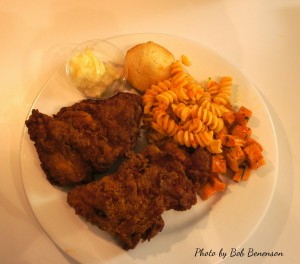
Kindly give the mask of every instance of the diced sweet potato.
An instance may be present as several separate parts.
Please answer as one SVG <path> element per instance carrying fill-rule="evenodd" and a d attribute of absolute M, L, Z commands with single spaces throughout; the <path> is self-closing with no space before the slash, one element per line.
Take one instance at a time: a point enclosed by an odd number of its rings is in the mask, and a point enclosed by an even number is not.
<path fill-rule="evenodd" d="M 203 186 L 202 186 L 200 190 L 199 195 L 202 200 L 206 200 L 210 197 L 215 193 L 217 192 L 209 182 L 208 182 Z"/>
<path fill-rule="evenodd" d="M 212 156 L 211 167 L 211 171 L 215 173 L 220 173 L 224 174 L 226 173 L 226 169 L 227 167 L 225 157 L 224 159 L 223 155 L 214 155 Z"/>
<path fill-rule="evenodd" d="M 200 191 L 199 194 L 202 200 L 206 200 L 210 197 L 217 192 L 221 192 L 225 190 L 226 186 L 226 185 L 219 177 L 217 173 L 212 173 L 209 178 L 209 181 L 207 182 L 202 186 Z"/>
<path fill-rule="evenodd" d="M 247 181 L 251 173 L 251 170 L 244 162 L 241 166 L 240 164 L 239 170 L 234 173 L 233 180 L 237 182 L 240 182 L 242 180 Z"/>
<path fill-rule="evenodd" d="M 239 124 L 238 124 L 234 126 L 231 131 L 231 134 L 236 136 L 244 140 L 250 139 L 251 137 L 252 132 L 251 128 L 247 127 L 248 126 L 243 126 Z"/>
<path fill-rule="evenodd" d="M 224 135 L 221 140 L 222 145 L 226 146 L 227 147 L 233 147 L 240 146 L 244 146 L 245 142 L 246 141 L 234 135 Z"/>
<path fill-rule="evenodd" d="M 252 115 L 252 111 L 243 106 L 241 106 L 237 112 L 235 116 L 235 123 L 238 124 L 243 125 L 241 126 L 246 126 L 248 122 Z"/>
<path fill-rule="evenodd" d="M 234 171 L 238 171 L 239 169 L 239 165 L 245 160 L 245 156 L 243 151 L 242 150 L 240 146 L 235 146 L 237 147 L 234 147 L 226 149 L 225 156 L 226 157 L 227 165 Z"/>
<path fill-rule="evenodd" d="M 258 160 L 255 165 L 257 166 L 255 167 L 256 169 L 264 165 L 265 165 L 265 159 L 263 158 L 259 160 Z"/>
<path fill-rule="evenodd" d="M 244 147 L 246 147 L 252 144 L 255 144 L 258 149 L 260 149 L 260 151 L 263 151 L 263 149 L 262 145 L 252 138 L 249 138 L 249 140 L 248 138 Z"/>
<path fill-rule="evenodd" d="M 211 185 L 212 185 L 214 189 L 220 192 L 224 191 L 226 187 L 226 185 L 220 178 L 217 173 L 212 173 L 210 176 L 209 181 Z"/>
<path fill-rule="evenodd" d="M 236 115 L 234 111 L 231 110 L 222 114 L 222 118 L 226 126 L 231 127 L 229 126 L 233 125 L 234 121 L 235 121 Z"/>
<path fill-rule="evenodd" d="M 246 159 L 249 163 L 251 168 L 254 169 L 256 169 L 265 164 L 265 162 L 263 158 L 262 151 L 260 144 L 254 142 L 250 144 L 243 149 Z"/>

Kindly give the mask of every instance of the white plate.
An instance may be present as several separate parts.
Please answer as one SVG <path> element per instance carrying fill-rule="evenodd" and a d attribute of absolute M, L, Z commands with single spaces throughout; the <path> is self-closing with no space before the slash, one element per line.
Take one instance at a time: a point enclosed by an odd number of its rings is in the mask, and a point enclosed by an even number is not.
<path fill-rule="evenodd" d="M 273 194 L 277 175 L 277 143 L 272 121 L 265 105 L 257 90 L 247 80 L 242 73 L 219 55 L 195 42 L 175 36 L 159 34 L 136 34 L 117 37 L 109 40 L 125 51 L 136 44 L 152 40 L 166 47 L 178 58 L 183 54 L 187 55 L 192 61 L 192 66 L 188 68 L 189 72 L 200 81 L 210 77 L 228 75 L 232 76 L 236 87 L 233 94 L 233 103 L 239 106 L 243 105 L 253 110 L 253 116 L 250 122 L 254 135 L 263 145 L 266 165 L 257 171 L 252 173 L 249 181 L 238 184 L 231 182 L 224 194 L 216 195 L 205 202 L 199 201 L 191 210 L 184 212 L 169 211 L 163 214 L 166 228 L 149 242 L 140 243 L 135 249 L 127 252 L 117 246 L 108 234 L 89 224 L 75 214 L 73 209 L 69 207 L 66 201 L 66 192 L 49 184 L 41 168 L 33 143 L 29 139 L 26 128 L 23 134 L 20 158 L 23 183 L 31 207 L 38 221 L 53 241 L 65 252 L 80 263 L 123 263 L 216 263 L 222 260 L 218 255 L 220 248 L 229 253 L 231 248 L 238 248 L 246 241 L 260 223 L 268 208 Z M 82 99 L 80 94 L 74 91 L 69 85 L 64 75 L 62 67 L 48 81 L 39 94 L 32 107 L 50 115 L 56 112 L 62 107 Z M 216 253 L 216 256 L 194 256 L 197 248 Z"/>

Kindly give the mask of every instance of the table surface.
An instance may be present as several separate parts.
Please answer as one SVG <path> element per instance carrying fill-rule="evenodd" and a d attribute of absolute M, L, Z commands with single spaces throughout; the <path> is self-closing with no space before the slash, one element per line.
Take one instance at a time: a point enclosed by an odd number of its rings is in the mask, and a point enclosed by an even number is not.
<path fill-rule="evenodd" d="M 76 263 L 55 245 L 36 220 L 27 201 L 22 184 L 19 161 L 20 143 L 24 122 L 33 100 L 42 86 L 55 70 L 56 62 L 63 62 L 70 43 L 99 38 L 104 39 L 126 34 L 139 33 L 160 33 L 171 34 L 191 39 L 208 47 L 220 54 L 238 68 L 255 84 L 266 103 L 273 121 L 278 143 L 278 180 L 272 201 L 264 219 L 243 247 L 268 252 L 283 252 L 283 257 L 267 257 L 243 258 L 243 263 L 298 263 L 299 245 L 296 239 L 300 237 L 300 221 L 299 198 L 300 190 L 299 171 L 300 121 L 297 108 L 300 96 L 300 29 L 300 1 L 284 0 L 261 1 L 257 0 L 231 1 L 227 0 L 167 0 L 163 1 L 113 0 L 107 1 L 85 0 L 55 0 L 33 1 L 0 0 L 0 62 L 1 76 L 0 119 L 1 123 L 0 138 L 1 142 L 0 163 L 0 213 L 1 217 L 0 234 L 0 263 Z M 240 258 L 230 258 L 223 263 L 240 263 Z"/>

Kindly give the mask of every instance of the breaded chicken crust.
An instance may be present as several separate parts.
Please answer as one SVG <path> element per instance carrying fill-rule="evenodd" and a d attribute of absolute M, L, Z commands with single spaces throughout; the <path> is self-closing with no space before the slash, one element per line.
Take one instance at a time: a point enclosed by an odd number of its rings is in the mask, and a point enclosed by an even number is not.
<path fill-rule="evenodd" d="M 140 126 L 142 114 L 142 104 L 140 96 L 132 93 L 119 93 L 113 97 L 106 100 L 83 100 L 68 107 L 64 107 L 55 115 L 51 116 L 41 113 L 37 110 L 33 110 L 28 120 L 25 122 L 31 139 L 34 143 L 43 169 L 48 179 L 52 184 L 62 186 L 88 182 L 92 180 L 95 173 L 103 172 L 112 166 L 116 161 L 120 157 L 126 152 L 134 148 L 140 135 Z"/>
<path fill-rule="evenodd" d="M 67 200 L 70 206 L 74 208 L 76 213 L 101 229 L 106 231 L 116 238 L 125 250 L 132 249 L 141 241 L 149 240 L 159 233 L 164 228 L 164 222 L 161 216 L 164 211 L 172 209 L 183 211 L 191 208 L 197 201 L 195 189 L 185 174 L 184 166 L 177 159 L 153 145 L 148 145 L 141 154 L 131 152 L 127 154 L 127 160 L 124 161 L 117 172 L 111 175 L 107 175 L 100 179 L 84 185 L 74 187 L 68 194 Z"/>

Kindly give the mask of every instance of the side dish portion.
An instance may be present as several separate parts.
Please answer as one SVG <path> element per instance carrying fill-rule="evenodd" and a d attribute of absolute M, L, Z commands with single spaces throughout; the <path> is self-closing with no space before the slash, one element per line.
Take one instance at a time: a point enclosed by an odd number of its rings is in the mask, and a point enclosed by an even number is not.
<path fill-rule="evenodd" d="M 257 141 L 252 138 L 252 131 L 248 124 L 253 112 L 244 106 L 238 107 L 231 105 L 231 96 L 233 83 L 231 76 L 225 76 L 215 79 L 209 78 L 205 81 L 197 81 L 190 75 L 179 60 L 170 65 L 170 76 L 156 84 L 151 84 L 142 96 L 144 109 L 143 123 L 146 133 L 146 137 L 149 142 L 156 144 L 161 141 L 167 139 L 171 139 L 179 145 L 192 150 L 204 149 L 208 151 L 212 154 L 211 161 L 211 172 L 216 173 L 215 176 L 210 175 L 210 183 L 200 185 L 198 192 L 202 199 L 207 199 L 216 192 L 224 190 L 225 184 L 216 175 L 221 174 L 229 176 L 235 181 L 248 180 L 252 169 L 257 169 L 266 163 L 262 154 L 263 148 Z"/>

